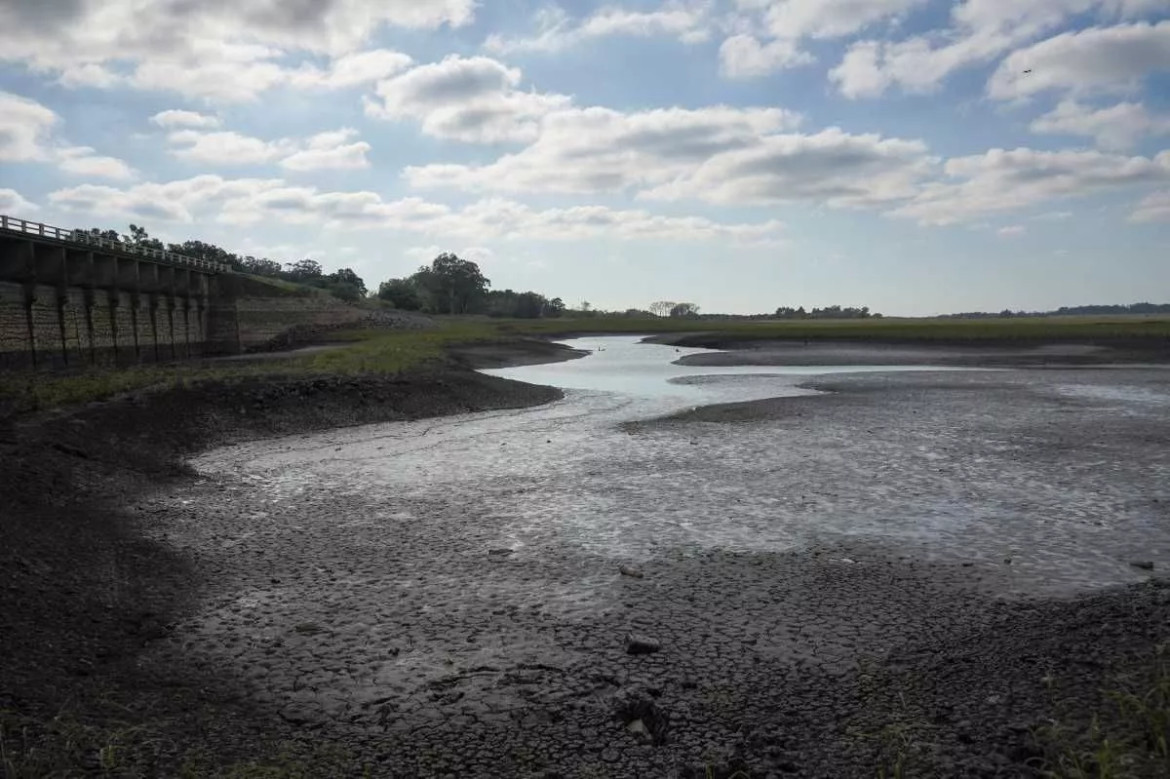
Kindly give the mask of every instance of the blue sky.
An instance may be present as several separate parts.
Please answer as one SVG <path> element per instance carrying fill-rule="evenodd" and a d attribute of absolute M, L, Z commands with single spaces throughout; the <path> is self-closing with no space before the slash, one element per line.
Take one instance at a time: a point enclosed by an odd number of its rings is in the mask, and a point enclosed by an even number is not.
<path fill-rule="evenodd" d="M 475 259 L 496 288 L 532 289 L 605 308 L 643 307 L 658 299 L 693 300 L 706 312 L 764 312 L 782 305 L 864 305 L 894 315 L 1170 299 L 1170 2 L 1163 0 L 725 0 L 622 1 L 424 0 L 8 0 L 0 6 L 0 212 L 68 227 L 142 224 L 165 241 L 195 238 L 285 262 L 311 256 L 330 269 L 352 266 L 369 284 L 408 273 L 443 250 Z"/>

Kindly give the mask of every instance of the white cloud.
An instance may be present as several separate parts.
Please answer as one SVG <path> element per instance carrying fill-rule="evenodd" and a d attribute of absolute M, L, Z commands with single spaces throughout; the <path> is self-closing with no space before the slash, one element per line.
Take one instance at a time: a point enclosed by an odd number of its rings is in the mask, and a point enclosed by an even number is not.
<path fill-rule="evenodd" d="M 676 199 L 695 199 L 724 204 L 763 204 L 802 201 L 822 202 L 832 207 L 861 207 L 878 205 L 910 197 L 918 191 L 921 180 L 930 175 L 936 164 L 921 141 L 882 137 L 875 134 L 852 135 L 835 127 L 813 134 L 789 134 L 768 136 L 745 148 L 711 156 L 692 171 L 641 194 L 645 198 Z"/>
<path fill-rule="evenodd" d="M 809 64 L 814 61 L 812 56 L 800 50 L 793 40 L 779 39 L 763 44 L 751 35 L 741 34 L 724 39 L 719 51 L 720 67 L 721 73 L 730 78 L 748 78 L 766 75 L 782 69 Z"/>
<path fill-rule="evenodd" d="M 834 38 L 851 35 L 878 22 L 899 17 L 920 6 L 925 5 L 928 0 L 777 0 L 767 5 L 766 24 L 772 35 L 778 38 L 797 40 L 804 37 L 819 38 Z"/>
<path fill-rule="evenodd" d="M 188 96 L 227 102 L 251 100 L 263 91 L 282 84 L 341 88 L 383 77 L 404 66 L 400 56 L 390 52 L 357 52 L 378 30 L 390 26 L 419 29 L 466 25 L 473 19 L 475 0 L 296 0 L 250 0 L 244 2 L 173 0 L 69 0 L 46 5 L 43 0 L 12 0 L 0 5 L 0 61 L 21 62 L 36 71 L 57 75 L 64 85 L 108 88 L 125 82 L 142 89 L 172 90 Z M 286 64 L 290 55 L 321 54 L 336 58 L 324 72 L 310 66 L 292 67 Z"/>
<path fill-rule="evenodd" d="M 750 15 L 729 26 L 734 33 L 724 40 L 720 50 L 720 71 L 729 78 L 746 78 L 766 75 L 782 69 L 813 63 L 814 57 L 800 46 L 805 39 L 828 39 L 849 36 L 880 22 L 895 21 L 908 12 L 924 4 L 928 0 L 751 0 L 737 4 Z"/>
<path fill-rule="evenodd" d="M 998 236 L 1006 238 L 1022 235 L 1026 232 L 1026 227 L 1022 225 L 1017 224 L 1001 227 L 996 231 Z"/>
<path fill-rule="evenodd" d="M 85 185 L 51 192 L 48 200 L 60 209 L 100 216 L 127 217 L 183 222 L 211 220 L 244 226 L 258 222 L 319 225 L 333 229 L 389 229 L 440 237 L 459 236 L 476 239 L 522 239 L 560 241 L 602 237 L 634 240 L 685 241 L 716 240 L 753 244 L 779 241 L 784 225 L 774 220 L 757 223 L 722 223 L 703 217 L 658 216 L 643 210 L 624 210 L 595 205 L 539 210 L 511 200 L 484 199 L 459 209 L 413 197 L 387 202 L 373 192 L 322 192 L 313 187 L 290 185 L 280 179 L 226 179 L 216 176 L 200 176 L 164 184 L 148 182 L 121 189 L 105 186 Z"/>
<path fill-rule="evenodd" d="M 1036 119 L 1031 123 L 1030 128 L 1035 133 L 1059 134 L 1092 137 L 1099 148 L 1109 151 L 1123 151 L 1131 148 L 1147 136 L 1170 135 L 1170 115 L 1154 115 L 1149 113 L 1141 103 L 1124 102 L 1108 107 L 1095 110 L 1072 99 L 1061 102 L 1054 110 Z"/>
<path fill-rule="evenodd" d="M 58 119 L 57 115 L 51 110 L 37 102 L 12 93 L 0 92 L 0 161 L 15 162 L 44 160 L 49 156 L 47 145 Z"/>
<path fill-rule="evenodd" d="M 933 91 L 952 73 L 959 69 L 992 61 L 1013 48 L 1051 31 L 1073 16 L 1092 13 L 1103 19 L 1133 18 L 1157 10 L 1159 0 L 1034 0 L 1028 3 L 1009 0 L 963 0 L 952 8 L 950 29 L 913 36 L 900 41 L 866 40 L 852 43 L 839 65 L 830 71 L 830 78 L 847 98 L 874 97 L 895 86 L 913 92 Z M 1019 72 L 1030 68 L 1023 64 Z"/>
<path fill-rule="evenodd" d="M 949 180 L 928 182 L 913 199 L 893 210 L 891 214 L 915 219 L 923 224 L 946 225 L 964 222 L 987 214 L 1028 210 L 1048 200 L 1081 196 L 1129 187 L 1170 181 L 1170 150 L 1151 159 L 1139 156 L 1127 157 L 1094 151 L 1065 151 L 1051 152 L 1020 148 L 1014 150 L 992 149 L 984 154 L 949 159 L 943 168 Z"/>
<path fill-rule="evenodd" d="M 268 141 L 231 131 L 214 131 L 180 130 L 169 133 L 167 139 L 173 155 L 188 162 L 206 165 L 259 165 L 277 162 L 286 169 L 300 172 L 327 169 L 356 169 L 368 167 L 366 156 L 371 147 L 364 141 L 351 142 L 358 133 L 352 127 L 320 133 L 302 141 L 286 138 Z"/>
<path fill-rule="evenodd" d="M 267 141 L 230 131 L 204 132 L 193 130 L 178 130 L 166 136 L 173 155 L 188 162 L 216 165 L 254 165 L 272 162 L 292 152 L 292 143 L 286 139 Z"/>
<path fill-rule="evenodd" d="M 1146 222 L 1170 222 L 1170 190 L 1163 190 L 1150 194 L 1141 201 L 1130 216 L 1130 221 L 1139 223 Z"/>
<path fill-rule="evenodd" d="M 536 137 L 542 117 L 571 103 L 568 96 L 523 91 L 518 88 L 522 79 L 521 72 L 490 58 L 452 55 L 439 62 L 416 67 L 394 78 L 379 82 L 376 89 L 379 100 L 367 100 L 366 111 L 369 116 L 393 120 L 411 119 L 419 121 L 423 133 L 435 137 L 475 143 L 530 141 Z"/>
<path fill-rule="evenodd" d="M 7 215 L 15 216 L 37 210 L 37 206 L 26 199 L 14 190 L 5 188 L 0 188 L 0 213 Z"/>
<path fill-rule="evenodd" d="M 169 129 L 179 127 L 202 129 L 218 128 L 222 123 L 218 117 L 188 110 L 170 109 L 157 113 L 150 118 L 151 122 L 161 127 Z"/>
<path fill-rule="evenodd" d="M 636 11 L 615 7 L 605 7 L 583 20 L 574 20 L 560 7 L 546 8 L 536 14 L 537 31 L 533 36 L 513 38 L 492 34 L 485 41 L 484 48 L 495 53 L 536 52 L 556 52 L 592 39 L 613 36 L 646 37 L 661 36 L 674 36 L 686 44 L 706 40 L 708 36 L 706 4 L 669 2 L 652 11 Z"/>
<path fill-rule="evenodd" d="M 1059 90 L 1075 93 L 1131 91 L 1139 85 L 1144 77 L 1155 72 L 1170 70 L 1170 20 L 1156 24 L 1141 23 L 1089 29 L 1061 34 L 1026 48 L 1014 52 L 1003 61 L 988 83 L 988 93 L 992 98 L 1005 99 L 1021 98 L 1049 90 Z"/>
<path fill-rule="evenodd" d="M 506 192 L 560 192 L 577 193 L 614 192 L 664 183 L 690 170 L 713 155 L 754 145 L 763 134 L 797 126 L 801 116 L 783 109 L 714 107 L 699 109 L 661 109 L 629 114 L 598 107 L 557 111 L 544 118 L 538 140 L 518 153 L 506 155 L 485 166 L 434 164 L 408 168 L 403 172 L 412 185 Z"/>
<path fill-rule="evenodd" d="M 136 173 L 128 164 L 117 158 L 96 154 L 94 148 L 81 146 L 57 149 L 55 154 L 59 169 L 69 174 L 118 180 L 127 180 L 135 177 Z"/>
<path fill-rule="evenodd" d="M 291 85 L 299 87 L 317 87 L 335 89 L 347 88 L 377 81 L 402 71 L 411 65 L 413 59 L 404 53 L 383 49 L 376 49 L 346 55 L 333 60 L 326 72 L 315 68 L 304 67 L 290 74 L 289 78 Z"/>
<path fill-rule="evenodd" d="M 366 155 L 372 147 L 366 142 L 348 142 L 358 134 L 356 130 L 346 128 L 338 131 L 321 133 L 309 139 L 304 149 L 299 150 L 281 160 L 280 165 L 289 170 L 304 172 L 325 169 L 361 169 L 370 167 Z"/>
<path fill-rule="evenodd" d="M 69 88 L 94 88 L 107 89 L 117 86 L 124 81 L 123 77 L 113 72 L 103 65 L 91 62 L 78 65 L 69 65 L 62 69 L 58 82 L 62 85 Z"/>
<path fill-rule="evenodd" d="M 0 91 L 0 162 L 39 162 L 56 163 L 62 172 L 73 175 L 121 179 L 133 178 L 134 172 L 126 163 L 113 157 L 98 155 L 92 147 L 68 146 L 55 137 L 55 131 L 60 122 L 56 113 L 38 102 L 15 94 Z"/>

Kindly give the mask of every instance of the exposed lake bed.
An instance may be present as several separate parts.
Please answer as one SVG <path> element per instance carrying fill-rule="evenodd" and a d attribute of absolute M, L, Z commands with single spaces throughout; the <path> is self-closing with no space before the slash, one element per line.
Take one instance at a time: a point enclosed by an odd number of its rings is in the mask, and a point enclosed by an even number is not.
<path fill-rule="evenodd" d="M 241 679 L 241 694 L 273 712 L 290 732 L 311 730 L 396 776 L 467 775 L 667 776 L 703 770 L 823 776 L 873 775 L 895 747 L 875 736 L 894 722 L 912 736 L 901 747 L 909 776 L 1026 775 L 1032 730 L 1051 709 L 1041 680 L 1049 675 L 1081 712 L 1090 712 L 1111 669 L 1142 660 L 1166 634 L 1167 591 L 1157 580 L 1170 564 L 1169 376 L 1162 369 L 956 371 L 871 369 L 864 365 L 712 370 L 671 364 L 697 351 L 595 338 L 571 345 L 596 351 L 589 359 L 494 372 L 565 387 L 565 399 L 544 406 L 290 436 L 209 451 L 192 460 L 198 480 L 154 499 L 149 535 L 197 561 L 205 579 L 199 607 L 142 656 L 146 667 L 226 669 Z M 629 655 L 629 636 L 652 639 L 659 651 Z M 637 350 L 667 349 L 666 359 L 634 357 Z"/>

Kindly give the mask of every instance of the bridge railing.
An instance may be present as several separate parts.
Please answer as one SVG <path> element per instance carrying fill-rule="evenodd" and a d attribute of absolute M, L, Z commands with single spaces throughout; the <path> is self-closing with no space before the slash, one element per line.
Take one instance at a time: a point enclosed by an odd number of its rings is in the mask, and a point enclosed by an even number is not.
<path fill-rule="evenodd" d="M 231 268 L 226 264 L 179 254 L 156 248 L 143 246 L 104 237 L 103 235 L 79 229 L 67 229 L 0 214 L 0 230 L 92 247 L 103 248 L 125 254 L 136 255 L 168 264 L 205 271 L 220 273 L 231 272 Z"/>

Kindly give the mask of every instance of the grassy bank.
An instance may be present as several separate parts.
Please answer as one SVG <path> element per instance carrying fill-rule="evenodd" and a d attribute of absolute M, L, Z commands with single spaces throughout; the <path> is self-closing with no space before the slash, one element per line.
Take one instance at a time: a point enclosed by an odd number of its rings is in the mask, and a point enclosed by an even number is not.
<path fill-rule="evenodd" d="M 1125 341 L 1170 338 L 1170 317 L 1119 317 L 1021 317 L 968 320 L 942 319 L 767 320 L 638 319 L 598 318 L 579 320 L 544 320 L 533 322 L 508 322 L 498 325 L 502 331 L 532 334 L 555 334 L 579 332 L 602 333 L 718 333 L 727 340 L 804 339 L 969 343 L 999 343 L 1065 341 Z"/>
<path fill-rule="evenodd" d="M 140 389 L 263 376 L 298 376 L 395 374 L 418 369 L 441 361 L 451 346 L 504 340 L 521 336 L 557 337 L 582 333 L 703 334 L 722 343 L 770 339 L 858 340 L 874 342 L 908 342 L 983 345 L 1004 345 L 1078 341 L 1082 342 L 1156 345 L 1170 343 L 1170 317 L 1058 317 L 969 320 L 894 319 L 791 321 L 728 321 L 669 319 L 594 318 L 571 320 L 492 320 L 481 318 L 450 318 L 433 330 L 363 330 L 331 335 L 349 344 L 337 349 L 276 360 L 227 362 L 211 361 L 141 366 L 121 370 L 97 369 L 68 374 L 12 373 L 0 376 L 0 416 L 74 405 Z"/>

